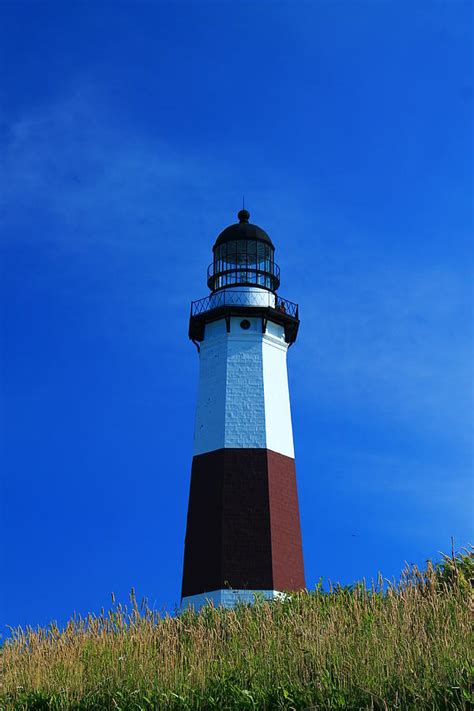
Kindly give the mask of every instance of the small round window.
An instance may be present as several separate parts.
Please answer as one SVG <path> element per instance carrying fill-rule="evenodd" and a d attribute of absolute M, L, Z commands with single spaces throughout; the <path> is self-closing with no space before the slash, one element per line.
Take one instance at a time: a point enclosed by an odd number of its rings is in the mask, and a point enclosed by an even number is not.
<path fill-rule="evenodd" d="M 250 321 L 246 319 L 245 319 L 240 322 L 241 329 L 248 330 L 250 327 Z"/>

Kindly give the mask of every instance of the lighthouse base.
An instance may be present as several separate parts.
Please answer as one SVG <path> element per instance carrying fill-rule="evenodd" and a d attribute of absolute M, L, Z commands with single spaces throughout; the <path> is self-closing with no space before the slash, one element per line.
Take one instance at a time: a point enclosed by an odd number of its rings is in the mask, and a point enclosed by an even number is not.
<path fill-rule="evenodd" d="M 233 608 L 239 604 L 251 604 L 260 599 L 270 600 L 275 599 L 284 599 L 285 593 L 273 590 L 246 590 L 222 589 L 189 596 L 182 598 L 181 610 L 192 609 L 196 612 L 206 605 L 211 605 L 215 607 Z"/>

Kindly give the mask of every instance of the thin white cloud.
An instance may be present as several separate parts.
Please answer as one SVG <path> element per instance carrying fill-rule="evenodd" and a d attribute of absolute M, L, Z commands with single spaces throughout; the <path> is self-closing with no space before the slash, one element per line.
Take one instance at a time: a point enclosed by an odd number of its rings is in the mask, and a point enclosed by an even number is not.
<path fill-rule="evenodd" d="M 342 221 L 339 216 L 325 214 L 316 194 L 294 182 L 294 175 L 285 183 L 279 174 L 271 185 L 258 184 L 249 202 L 274 238 L 283 263 L 282 295 L 300 301 L 303 320 L 300 339 L 289 359 L 300 377 L 294 384 L 300 404 L 310 411 L 316 399 L 319 406 L 354 412 L 360 407 L 387 421 L 421 432 L 429 431 L 465 444 L 472 421 L 472 316 L 464 266 L 431 262 L 415 263 L 402 251 L 392 259 L 384 253 L 383 239 L 378 239 L 376 248 L 370 236 L 341 233 L 339 239 L 326 239 L 324 229 Z M 39 230 L 21 231 L 21 239 L 53 241 L 57 249 L 84 253 L 104 247 L 126 268 L 130 254 L 138 255 L 142 270 L 153 270 L 153 287 L 146 299 L 161 298 L 165 289 L 168 307 L 182 308 L 182 300 L 206 295 L 204 271 L 210 256 L 210 246 L 220 226 L 233 219 L 226 206 L 235 207 L 236 184 L 242 184 L 245 168 L 209 160 L 207 155 L 189 154 L 165 141 L 135 132 L 107 113 L 92 90 L 79 90 L 71 97 L 23 117 L 6 127 L 1 146 L 0 194 L 7 227 L 3 239 L 19 239 L 17 227 L 32 210 L 40 209 L 53 226 L 46 235 Z"/>

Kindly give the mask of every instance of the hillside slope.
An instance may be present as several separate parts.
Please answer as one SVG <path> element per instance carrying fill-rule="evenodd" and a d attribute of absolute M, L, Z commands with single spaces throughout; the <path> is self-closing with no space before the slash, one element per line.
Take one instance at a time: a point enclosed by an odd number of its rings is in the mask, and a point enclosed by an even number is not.
<path fill-rule="evenodd" d="M 144 604 L 139 608 L 132 594 L 130 610 L 115 605 L 109 613 L 70 621 L 63 631 L 52 624 L 48 629 L 17 631 L 1 652 L 0 709 L 238 709 L 427 709 L 461 709 L 469 707 L 470 578 L 473 561 L 471 553 L 463 553 L 423 572 L 413 568 L 404 571 L 398 583 L 388 584 L 381 579 L 370 587 L 360 583 L 350 587 L 293 594 L 283 601 L 263 602 L 229 611 L 207 607 L 199 614 L 190 613 L 161 618 Z"/>

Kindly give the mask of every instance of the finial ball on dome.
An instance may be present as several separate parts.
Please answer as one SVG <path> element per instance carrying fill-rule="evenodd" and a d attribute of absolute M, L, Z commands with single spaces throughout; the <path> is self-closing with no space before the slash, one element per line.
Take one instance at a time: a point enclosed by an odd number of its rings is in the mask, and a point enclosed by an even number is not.
<path fill-rule="evenodd" d="M 250 213 L 245 209 L 243 209 L 239 211 L 237 217 L 238 215 L 239 222 L 248 222 L 250 217 Z"/>

